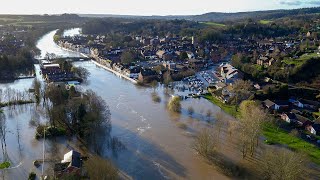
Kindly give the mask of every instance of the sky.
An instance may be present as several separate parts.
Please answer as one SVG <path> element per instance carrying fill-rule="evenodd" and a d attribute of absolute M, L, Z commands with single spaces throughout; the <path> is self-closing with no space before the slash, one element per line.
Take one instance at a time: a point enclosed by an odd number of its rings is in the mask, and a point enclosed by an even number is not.
<path fill-rule="evenodd" d="M 195 15 L 210 12 L 237 12 L 261 10 L 284 9 L 290 9 L 320 6 L 320 0 L 0 0 L 1 3 L 0 8 L 0 14 L 54 14 L 71 13 L 94 14 L 109 14 L 132 15 Z"/>

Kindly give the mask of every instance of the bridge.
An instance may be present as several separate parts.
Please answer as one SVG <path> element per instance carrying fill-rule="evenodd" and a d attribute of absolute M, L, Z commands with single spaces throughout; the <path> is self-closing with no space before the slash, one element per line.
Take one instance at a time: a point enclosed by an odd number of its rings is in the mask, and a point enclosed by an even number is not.
<path fill-rule="evenodd" d="M 45 60 L 51 61 L 59 59 L 73 61 L 85 61 L 90 60 L 93 58 L 85 57 L 58 57 L 56 58 L 49 59 L 47 58 L 37 59 L 38 61 Z"/>

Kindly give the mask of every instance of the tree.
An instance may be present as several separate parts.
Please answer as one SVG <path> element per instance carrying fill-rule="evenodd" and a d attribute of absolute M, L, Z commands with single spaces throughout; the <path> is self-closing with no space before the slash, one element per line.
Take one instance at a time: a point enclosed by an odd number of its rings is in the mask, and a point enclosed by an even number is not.
<path fill-rule="evenodd" d="M 155 80 L 153 80 L 150 84 L 151 88 L 152 87 L 154 91 L 155 92 L 158 85 L 158 82 Z"/>
<path fill-rule="evenodd" d="M 39 80 L 35 78 L 32 85 L 34 90 L 34 93 L 37 105 L 39 105 L 41 97 L 41 84 Z"/>
<path fill-rule="evenodd" d="M 134 54 L 130 51 L 125 51 L 121 54 L 120 61 L 121 59 L 121 63 L 125 64 L 129 64 L 133 62 L 134 62 Z"/>
<path fill-rule="evenodd" d="M 187 52 L 184 51 L 180 53 L 179 58 L 182 60 L 188 59 L 188 55 Z"/>
<path fill-rule="evenodd" d="M 296 180 L 301 179 L 304 173 L 306 165 L 306 157 L 302 154 L 284 149 L 280 149 L 270 150 L 270 149 L 265 152 L 264 151 L 262 158 L 258 167 L 259 167 L 262 173 L 262 175 L 264 179 L 276 180 Z"/>
<path fill-rule="evenodd" d="M 90 73 L 86 68 L 80 67 L 73 67 L 72 66 L 71 71 L 74 73 L 80 78 L 84 81 L 88 81 L 87 80 L 90 75 Z"/>
<path fill-rule="evenodd" d="M 231 93 L 232 91 L 235 95 L 235 104 L 237 105 L 244 100 L 246 100 L 250 97 L 252 93 L 251 92 L 253 89 L 253 85 L 251 81 L 240 80 L 236 80 L 234 84 L 233 83 L 232 88 Z"/>
<path fill-rule="evenodd" d="M 266 112 L 261 108 L 260 107 L 258 103 L 254 101 L 243 101 L 240 105 L 240 111 L 241 115 L 239 121 L 239 128 L 240 148 L 244 159 L 249 153 L 252 157 L 254 155 L 256 147 L 258 146 L 258 142 L 262 127 L 263 123 L 267 120 L 268 116 Z"/>
<path fill-rule="evenodd" d="M 220 136 L 220 133 L 223 126 L 226 122 L 225 121 L 225 116 L 223 112 L 222 111 L 218 112 L 215 116 L 215 127 L 218 131 L 218 136 Z"/>
<path fill-rule="evenodd" d="M 172 97 L 168 104 L 168 109 L 173 112 L 179 112 L 177 113 L 181 112 L 181 108 L 180 97 L 176 96 L 175 96 L 173 97 Z"/>
<path fill-rule="evenodd" d="M 216 145 L 214 139 L 214 138 L 210 133 L 208 129 L 204 129 L 199 132 L 199 133 L 196 137 L 195 141 L 192 147 L 196 151 L 201 155 L 209 159 L 210 159 L 210 156 L 213 156 L 216 151 Z"/>
<path fill-rule="evenodd" d="M 171 76 L 170 71 L 166 71 L 163 76 L 163 83 L 167 86 L 173 81 Z"/>

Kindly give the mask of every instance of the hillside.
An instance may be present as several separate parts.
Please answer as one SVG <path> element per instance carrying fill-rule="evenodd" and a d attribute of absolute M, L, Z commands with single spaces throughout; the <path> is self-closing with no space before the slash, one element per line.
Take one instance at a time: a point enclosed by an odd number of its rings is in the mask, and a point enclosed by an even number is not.
<path fill-rule="evenodd" d="M 244 12 L 230 13 L 226 13 L 212 12 L 200 15 L 176 16 L 139 16 L 123 15 L 101 14 L 79 14 L 79 16 L 84 17 L 96 17 L 103 18 L 107 17 L 128 18 L 151 19 L 165 19 L 169 20 L 176 19 L 183 19 L 197 21 L 212 21 L 216 22 L 231 21 L 235 21 L 249 18 L 259 20 L 268 19 L 281 18 L 291 16 L 302 15 L 315 14 L 320 12 L 320 7 L 317 7 L 313 8 L 307 8 L 288 10 L 274 10 L 260 11 Z"/>

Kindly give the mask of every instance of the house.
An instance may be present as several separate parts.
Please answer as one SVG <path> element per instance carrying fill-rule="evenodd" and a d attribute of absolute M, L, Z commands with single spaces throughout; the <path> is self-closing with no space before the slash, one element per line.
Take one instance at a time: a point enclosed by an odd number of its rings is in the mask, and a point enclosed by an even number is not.
<path fill-rule="evenodd" d="M 160 40 L 156 38 L 154 38 L 150 40 L 150 45 L 155 46 L 159 44 L 160 44 Z"/>
<path fill-rule="evenodd" d="M 81 155 L 79 152 L 72 150 L 70 151 L 64 155 L 64 159 L 59 163 L 56 163 L 54 167 L 54 174 L 56 178 L 59 178 L 65 175 L 72 175 L 79 176 L 81 175 L 81 171 L 82 163 Z"/>
<path fill-rule="evenodd" d="M 195 57 L 194 53 L 189 51 L 186 52 L 189 59 L 194 59 Z"/>
<path fill-rule="evenodd" d="M 314 125 L 310 125 L 306 126 L 306 130 L 310 132 L 311 134 L 316 135 L 320 135 L 320 124 L 312 124 Z"/>
<path fill-rule="evenodd" d="M 129 67 L 131 68 L 126 68 L 124 71 L 124 73 L 127 77 L 135 79 L 138 79 L 140 71 L 140 67 Z"/>
<path fill-rule="evenodd" d="M 313 124 L 313 122 L 309 119 L 305 117 L 300 115 L 301 114 L 295 114 L 297 119 L 297 121 L 296 121 L 298 126 L 304 127 L 304 128 Z"/>
<path fill-rule="evenodd" d="M 300 100 L 300 101 L 303 105 L 304 108 L 308 108 L 310 109 L 317 110 L 318 107 L 320 107 L 320 103 L 316 101 L 309 100 L 303 99 Z"/>
<path fill-rule="evenodd" d="M 214 86 L 217 90 L 225 88 L 227 85 L 226 84 L 222 82 L 219 82 L 214 85 Z"/>
<path fill-rule="evenodd" d="M 198 70 L 204 67 L 204 62 L 200 60 L 192 59 L 190 59 L 189 61 L 188 59 L 189 67 L 193 69 Z"/>
<path fill-rule="evenodd" d="M 281 118 L 283 120 L 289 123 L 293 123 L 296 122 L 297 118 L 295 114 L 290 112 L 291 113 L 282 113 Z"/>
<path fill-rule="evenodd" d="M 143 70 L 142 68 L 139 74 L 138 79 L 141 82 L 150 82 L 154 80 L 157 80 L 158 79 L 158 75 L 156 71 L 149 69 L 144 68 Z"/>
<path fill-rule="evenodd" d="M 241 72 L 230 64 L 228 63 L 222 63 L 219 67 L 220 76 L 221 78 L 218 77 L 218 78 L 226 83 L 232 84 L 235 81 L 239 79 L 242 79 L 243 75 Z"/>
<path fill-rule="evenodd" d="M 258 90 L 262 89 L 261 88 L 261 87 L 258 83 L 254 85 L 254 88 Z"/>
<path fill-rule="evenodd" d="M 284 109 L 288 109 L 289 107 L 289 102 L 286 100 L 276 100 L 275 102 L 279 107 L 279 109 L 284 110 Z"/>
<path fill-rule="evenodd" d="M 176 68 L 176 63 L 167 61 L 166 60 L 163 64 L 164 67 L 169 69 L 170 70 L 175 70 Z"/>
<path fill-rule="evenodd" d="M 280 108 L 280 106 L 274 102 L 268 99 L 264 101 L 263 100 L 263 105 L 270 110 L 279 110 Z"/>
<path fill-rule="evenodd" d="M 304 108 L 304 104 L 300 102 L 300 101 L 293 97 L 291 97 L 290 99 L 289 97 L 289 102 L 293 104 L 295 106 L 300 108 Z"/>
<path fill-rule="evenodd" d="M 257 61 L 257 64 L 265 67 L 268 67 L 274 64 L 275 63 L 275 59 L 274 58 L 270 58 L 265 56 L 261 56 Z"/>
<path fill-rule="evenodd" d="M 168 61 L 172 59 L 173 57 L 172 53 L 162 50 L 160 50 L 156 52 L 156 54 L 159 58 L 165 60 L 163 61 Z"/>

